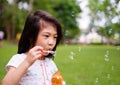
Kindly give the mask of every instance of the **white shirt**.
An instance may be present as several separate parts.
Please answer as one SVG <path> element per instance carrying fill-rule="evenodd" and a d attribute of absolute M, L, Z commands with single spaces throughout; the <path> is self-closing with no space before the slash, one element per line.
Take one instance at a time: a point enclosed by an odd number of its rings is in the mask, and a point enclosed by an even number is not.
<path fill-rule="evenodd" d="M 58 70 L 55 63 L 54 63 L 52 59 L 48 58 L 45 58 L 45 60 L 37 60 L 30 66 L 25 74 L 24 74 L 19 83 L 19 85 L 51 85 L 51 79 L 52 77 Z M 22 62 L 26 57 L 26 55 L 24 54 L 17 54 L 13 56 L 8 63 L 6 67 L 7 71 L 8 71 L 10 66 L 13 66 L 17 68 Z"/>

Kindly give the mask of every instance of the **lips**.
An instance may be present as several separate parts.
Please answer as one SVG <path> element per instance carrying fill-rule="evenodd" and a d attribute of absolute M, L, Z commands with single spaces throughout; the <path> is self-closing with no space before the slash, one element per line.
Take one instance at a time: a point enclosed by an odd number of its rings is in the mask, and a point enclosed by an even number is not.
<path fill-rule="evenodd" d="M 51 48 L 47 49 L 50 51 L 53 49 Z"/>

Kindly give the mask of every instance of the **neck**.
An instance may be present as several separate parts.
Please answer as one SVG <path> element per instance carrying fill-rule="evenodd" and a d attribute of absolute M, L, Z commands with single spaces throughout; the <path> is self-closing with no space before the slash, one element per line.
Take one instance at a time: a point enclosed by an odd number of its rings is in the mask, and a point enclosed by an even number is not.
<path fill-rule="evenodd" d="M 45 57 L 43 56 L 38 59 L 40 60 L 45 60 Z"/>

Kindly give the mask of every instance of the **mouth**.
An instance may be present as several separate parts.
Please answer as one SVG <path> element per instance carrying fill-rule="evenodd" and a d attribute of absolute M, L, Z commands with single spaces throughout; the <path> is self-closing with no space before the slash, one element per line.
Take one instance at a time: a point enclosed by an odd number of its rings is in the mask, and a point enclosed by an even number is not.
<path fill-rule="evenodd" d="M 55 53 L 55 51 L 47 50 L 42 51 L 46 54 L 50 54 L 54 55 Z"/>

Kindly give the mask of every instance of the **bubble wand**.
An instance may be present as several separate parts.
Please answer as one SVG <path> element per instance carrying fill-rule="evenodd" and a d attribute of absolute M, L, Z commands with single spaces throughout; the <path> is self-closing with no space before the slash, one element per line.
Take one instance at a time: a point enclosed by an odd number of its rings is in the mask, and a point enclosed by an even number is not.
<path fill-rule="evenodd" d="M 53 51 L 47 50 L 49 51 L 44 50 L 44 52 L 47 52 L 53 55 L 55 54 L 55 51 Z"/>

